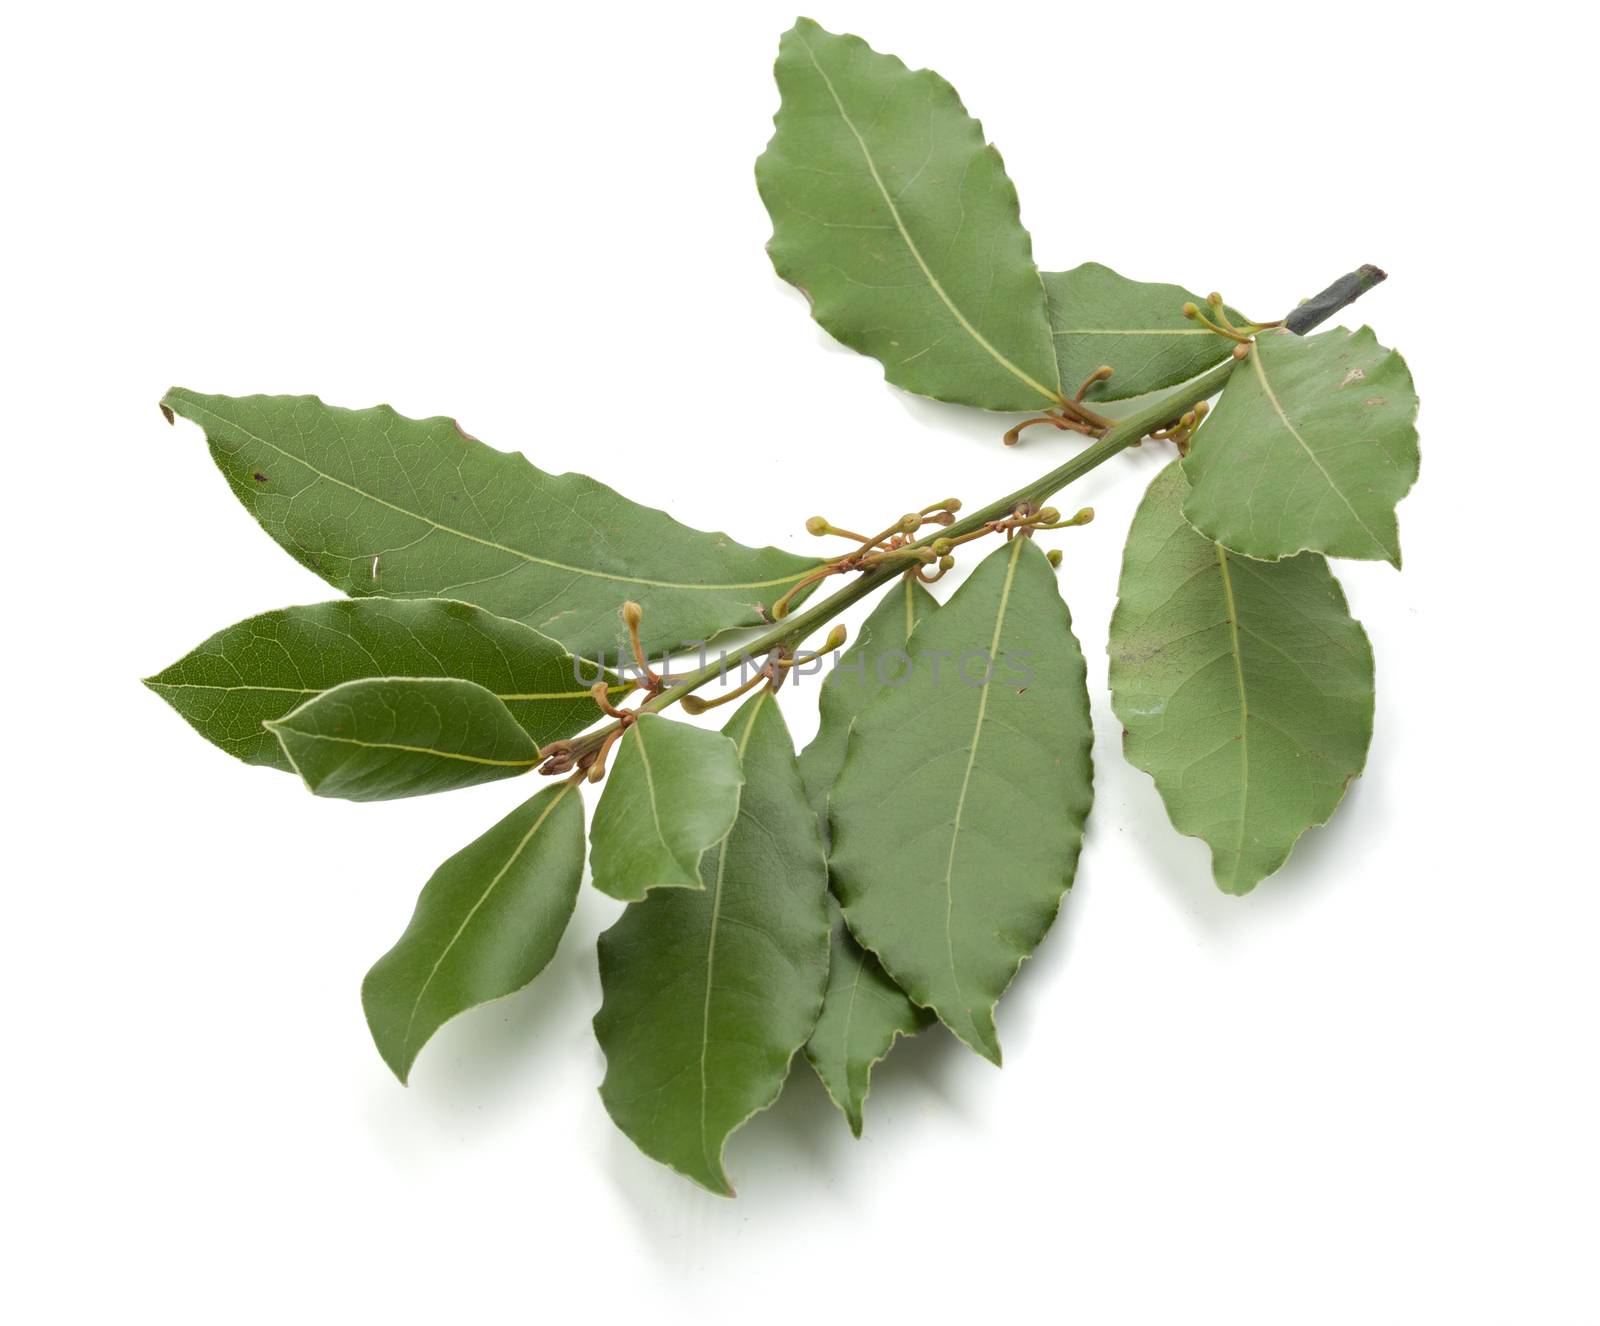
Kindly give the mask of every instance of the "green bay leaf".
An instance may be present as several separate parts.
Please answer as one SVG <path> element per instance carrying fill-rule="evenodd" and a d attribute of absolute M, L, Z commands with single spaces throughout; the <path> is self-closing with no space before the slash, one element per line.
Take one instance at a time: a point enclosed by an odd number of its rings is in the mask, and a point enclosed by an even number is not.
<path fill-rule="evenodd" d="M 624 687 L 596 665 L 577 662 L 558 642 L 524 625 L 457 601 L 368 598 L 290 607 L 261 614 L 224 629 L 145 682 L 208 740 L 246 762 L 292 770 L 278 739 L 263 727 L 337 684 L 374 677 L 451 677 L 472 681 L 495 693 L 538 746 L 574 734 L 600 717 L 588 688 L 603 677 L 619 695 Z"/>
<path fill-rule="evenodd" d="M 654 654 L 708 639 L 722 630 L 767 622 L 770 605 L 816 564 L 773 548 L 749 549 L 721 534 L 696 531 L 581 474 L 545 474 L 519 453 L 499 452 L 468 436 L 450 418 L 407 419 L 386 406 L 356 411 L 329 406 L 314 397 L 222 397 L 173 388 L 161 402 L 165 410 L 198 423 L 234 493 L 268 533 L 294 557 L 347 595 L 459 599 L 539 629 L 583 657 L 623 656 L 619 606 L 630 599 L 642 604 L 644 643 Z"/>
<path fill-rule="evenodd" d="M 1369 327 L 1352 333 L 1342 328 L 1302 338 L 1285 329 L 1261 333 L 1245 362 L 1233 374 L 1215 410 L 1195 436 L 1182 465 L 1191 489 L 1184 508 L 1185 517 L 1204 536 L 1248 557 L 1272 561 L 1306 551 L 1353 558 L 1387 560 L 1399 567 L 1401 558 L 1395 507 L 1417 478 L 1419 459 L 1415 421 L 1418 402 L 1410 374 L 1400 354 L 1379 345 Z"/>
<path fill-rule="evenodd" d="M 536 744 L 494 693 L 472 682 L 458 679 L 376 678 L 343 683 L 327 690 L 265 727 L 276 736 L 289 763 L 315 795 L 361 801 L 394 799 L 451 790 L 524 773 L 539 763 Z"/>
<path fill-rule="evenodd" d="M 723 728 L 743 767 L 745 787 L 733 831 L 700 862 L 703 890 L 665 890 L 631 906 L 600 939 L 599 952 L 604 1001 L 593 1025 L 608 1062 L 601 1097 L 615 1123 L 642 1151 L 716 1193 L 732 1195 L 722 1155 L 729 1134 L 778 1097 L 792 1061 L 815 1025 L 828 972 L 826 869 L 815 819 L 806 802 L 790 738 L 775 701 L 764 687 Z"/>
<path fill-rule="evenodd" d="M 894 56 L 877 53 L 857 37 L 830 33 L 803 18 L 782 39 L 775 71 L 782 99 L 772 140 L 756 165 L 757 182 L 775 226 L 769 252 L 778 274 L 807 293 L 816 320 L 839 341 L 882 362 L 887 380 L 915 393 L 996 410 L 1035 409 L 1059 399 L 1059 385 L 1044 292 L 1004 162 L 948 82 L 929 70 L 911 71 Z"/>
<path fill-rule="evenodd" d="M 822 1012 L 805 1048 L 808 1060 L 856 1136 L 861 1136 L 872 1067 L 887 1055 L 898 1036 L 915 1034 L 936 1020 L 931 1012 L 916 1005 L 894 984 L 875 957 L 859 946 L 851 935 L 835 902 L 831 902 L 830 975 Z M 909 575 L 887 591 L 822 684 L 819 697 L 821 719 L 817 735 L 798 758 L 801 775 L 825 842 L 828 838 L 827 807 L 829 794 L 844 762 L 851 725 L 868 702 L 882 690 L 905 679 L 911 665 L 906 646 L 915 624 L 938 606 L 932 595 Z"/>
<path fill-rule="evenodd" d="M 601 891 L 624 901 L 639 900 L 654 888 L 702 888 L 701 858 L 727 835 L 737 816 L 743 775 L 734 742 L 720 734 L 649 714 L 639 717 L 618 741 L 591 826 L 593 883 Z"/>
<path fill-rule="evenodd" d="M 915 1035 L 936 1021 L 934 1013 L 913 1003 L 889 977 L 875 957 L 860 946 L 849 931 L 837 901 L 830 894 L 829 905 L 831 924 L 828 983 L 821 1012 L 805 1047 L 806 1056 L 831 1100 L 844 1116 L 854 1136 L 862 1136 L 865 1103 L 870 1091 L 872 1069 L 887 1055 L 898 1037 Z"/>
<path fill-rule="evenodd" d="M 1049 928 L 1072 881 L 1092 798 L 1091 732 L 1084 662 L 1048 561 L 1030 539 L 1018 539 L 988 555 L 951 599 L 917 626 L 907 646 L 915 664 L 906 684 L 884 689 L 858 716 L 830 803 L 832 879 L 851 931 L 913 1001 L 934 1011 L 964 1042 L 996 1064 L 1001 1056 L 992 1013 L 999 998 Z"/>
<path fill-rule="evenodd" d="M 1225 360 L 1234 344 L 1182 316 L 1184 302 L 1204 303 L 1201 298 L 1176 285 L 1133 281 L 1100 264 L 1089 262 L 1065 272 L 1043 272 L 1061 382 L 1072 392 L 1102 364 L 1114 367 L 1114 376 L 1091 387 L 1085 398 L 1090 401 L 1119 401 L 1180 384 Z"/>
<path fill-rule="evenodd" d="M 1113 707 L 1124 725 L 1129 762 L 1153 776 L 1175 827 L 1211 846 L 1215 879 L 1223 891 L 1242 895 L 1282 865 L 1304 829 L 1326 822 L 1363 766 L 1373 723 L 1373 661 L 1370 646 L 1323 557 L 1308 553 L 1270 563 L 1237 556 L 1197 533 L 1182 516 L 1188 485 L 1176 460 L 1154 479 L 1130 527 L 1109 644 Z"/>
<path fill-rule="evenodd" d="M 470 1008 L 513 993 L 530 983 L 551 960 L 573 912 L 582 874 L 584 844 L 581 799 L 572 783 L 545 788 L 435 870 L 422 891 L 413 917 L 398 941 L 369 971 L 362 985 L 362 1002 L 372 1036 L 385 1061 L 404 1084 L 420 1049 L 445 1022 Z"/>

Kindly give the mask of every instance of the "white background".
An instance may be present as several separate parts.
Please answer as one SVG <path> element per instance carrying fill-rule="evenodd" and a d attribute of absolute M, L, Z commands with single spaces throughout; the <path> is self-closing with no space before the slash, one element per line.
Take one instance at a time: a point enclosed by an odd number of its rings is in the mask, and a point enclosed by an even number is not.
<path fill-rule="evenodd" d="M 4 1147 L 1 1307 L 13 1322 L 466 1320 L 1006 1321 L 1025 1309 L 1079 1322 L 1597 1322 L 1597 880 L 1593 832 L 1593 235 L 1592 48 L 1579 8 L 1541 4 L 823 4 L 814 17 L 949 76 L 1005 153 L 1042 266 L 1100 259 L 1137 278 L 1180 281 L 1270 317 L 1362 261 L 1393 273 L 1355 312 L 1406 353 L 1422 394 L 1423 480 L 1400 509 L 1407 565 L 1339 568 L 1379 660 L 1378 724 L 1366 775 L 1281 874 L 1241 901 L 1214 890 L 1202 845 L 1172 832 L 1149 780 L 1124 764 L 1105 692 L 1105 637 L 1124 528 L 1160 447 L 1107 464 L 1077 489 L 1101 518 L 1064 536 L 1063 585 L 1091 666 L 1099 796 L 1077 885 L 1056 928 L 1002 1006 L 1003 1074 L 938 1033 L 899 1047 L 878 1074 L 858 1144 L 802 1064 L 780 1103 L 732 1141 L 736 1202 L 708 1196 L 636 1152 L 600 1107 L 593 938 L 618 909 L 588 890 L 555 963 L 528 991 L 449 1025 L 401 1090 L 368 1043 L 357 986 L 402 928 L 431 868 L 526 795 L 522 784 L 373 807 L 312 800 L 290 777 L 238 764 L 202 742 L 136 681 L 239 617 L 332 594 L 274 547 L 231 498 L 192 426 L 166 427 L 154 403 L 171 382 L 217 393 L 316 392 L 336 403 L 458 415 L 469 431 L 551 469 L 581 468 L 693 524 L 811 552 L 802 521 L 816 510 L 855 526 L 955 492 L 979 503 L 1058 463 L 1074 443 L 1054 435 L 1002 450 L 1004 420 L 908 398 L 820 332 L 769 268 L 752 169 L 777 102 L 769 73 L 786 6 L 739 5 L 51 5 L 11 11 L 4 32 L 5 687 Z M 788 712 L 802 740 L 816 721 L 806 694 Z"/>

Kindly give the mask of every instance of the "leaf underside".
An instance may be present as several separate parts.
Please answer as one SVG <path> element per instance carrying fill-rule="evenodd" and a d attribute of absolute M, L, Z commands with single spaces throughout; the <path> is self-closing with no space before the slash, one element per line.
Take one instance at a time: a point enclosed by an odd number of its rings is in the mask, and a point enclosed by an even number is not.
<path fill-rule="evenodd" d="M 1049 313 L 1059 366 L 1059 378 L 1068 391 L 1075 391 L 1101 364 L 1114 367 L 1112 378 L 1094 384 L 1085 395 L 1090 402 L 1123 400 L 1184 383 L 1229 357 L 1233 343 L 1182 316 L 1184 302 L 1202 303 L 1201 299 L 1177 285 L 1133 281 L 1100 264 L 1090 261 L 1068 271 L 1041 274 L 1049 297 Z"/>
<path fill-rule="evenodd" d="M 348 595 L 458 599 L 542 630 L 583 658 L 620 657 L 624 636 L 617 609 L 628 599 L 642 604 L 644 645 L 656 654 L 706 640 L 723 630 L 767 622 L 769 606 L 816 564 L 775 549 L 749 549 L 721 534 L 695 531 L 581 474 L 545 474 L 519 453 L 499 452 L 466 435 L 450 418 L 407 419 L 386 406 L 354 411 L 326 405 L 315 397 L 211 397 L 175 387 L 164 399 L 162 408 L 202 425 L 215 460 L 237 497 L 270 535 L 296 559 Z"/>
<path fill-rule="evenodd" d="M 1309 553 L 1271 563 L 1236 556 L 1193 531 L 1182 515 L 1188 485 L 1176 460 L 1153 480 L 1130 528 L 1109 644 L 1113 707 L 1126 728 L 1125 747 L 1130 763 L 1153 775 L 1175 827 L 1211 846 L 1215 879 L 1223 891 L 1242 895 L 1282 865 L 1304 829 L 1326 822 L 1363 766 L 1372 730 L 1374 696 L 1372 650 L 1323 557 Z"/>
<path fill-rule="evenodd" d="M 860 946 L 851 935 L 837 901 L 829 895 L 829 912 L 831 924 L 828 983 L 820 1016 L 805 1046 L 806 1057 L 830 1098 L 844 1116 L 854 1137 L 863 1135 L 865 1102 L 870 1092 L 872 1068 L 886 1057 L 898 1037 L 915 1035 L 937 1021 L 933 1012 L 915 1005 L 889 977 L 875 957 Z"/>
<path fill-rule="evenodd" d="M 208 740 L 246 762 L 292 770 L 279 741 L 263 727 L 328 689 L 346 682 L 381 677 L 454 678 L 471 681 L 494 693 L 538 746 L 576 733 L 599 716 L 588 688 L 602 678 L 621 692 L 615 677 L 591 664 L 578 664 L 559 643 L 526 626 L 457 601 L 369 598 L 292 607 L 260 614 L 222 630 L 145 682 Z"/>
<path fill-rule="evenodd" d="M 573 912 L 582 874 L 584 843 L 581 798 L 572 784 L 544 788 L 436 870 L 421 893 L 413 917 L 396 945 L 372 967 L 362 985 L 362 1002 L 373 1038 L 385 1061 L 403 1084 L 423 1044 L 447 1021 L 470 1008 L 515 992 L 530 983 L 551 960 Z"/>
<path fill-rule="evenodd" d="M 1204 536 L 1248 557 L 1272 561 L 1306 551 L 1353 558 L 1387 560 L 1398 567 L 1401 560 L 1395 506 L 1415 482 L 1419 465 L 1416 428 L 1417 397 L 1403 358 L 1378 344 L 1369 327 L 1352 333 L 1342 328 L 1303 338 L 1283 329 L 1262 333 L 1190 447 L 1182 465 L 1191 489 L 1183 514 Z"/>
<path fill-rule="evenodd" d="M 856 944 L 836 903 L 831 902 L 830 978 L 821 1015 L 805 1049 L 808 1060 L 856 1136 L 861 1136 L 872 1067 L 886 1056 L 898 1036 L 915 1034 L 935 1021 L 933 1013 L 914 1004 L 890 979 L 876 958 Z M 801 775 L 825 842 L 828 837 L 827 798 L 844 763 L 851 724 L 873 696 L 902 679 L 911 666 L 905 647 L 915 624 L 939 605 L 917 580 L 908 576 L 886 593 L 822 683 L 819 696 L 820 722 L 817 735 L 798 758 Z"/>
<path fill-rule="evenodd" d="M 701 862 L 703 890 L 668 889 L 630 906 L 599 942 L 600 969 L 604 998 L 594 1029 L 608 1061 L 600 1096 L 615 1123 L 646 1153 L 718 1194 L 733 1195 L 722 1161 L 728 1135 L 778 1097 L 792 1059 L 815 1025 L 827 976 L 826 868 L 814 817 L 806 803 L 789 735 L 771 693 L 762 687 L 723 730 L 739 754 L 746 781 L 734 829 Z"/>
<path fill-rule="evenodd" d="M 908 643 L 914 666 L 905 684 L 885 689 L 866 706 L 852 729 L 846 759 L 830 800 L 832 879 L 852 932 L 913 1001 L 933 1010 L 968 1045 L 997 1064 L 1001 1055 L 993 1019 L 994 1005 L 1053 922 L 1074 873 L 1091 799 L 1091 732 L 1084 662 L 1047 559 L 1030 539 L 1019 539 L 990 553 L 949 601 L 919 624 Z"/>
<path fill-rule="evenodd" d="M 734 743 L 722 735 L 651 714 L 633 722 L 618 743 L 591 825 L 593 885 L 601 891 L 626 902 L 641 899 L 653 888 L 702 888 L 701 856 L 725 837 L 735 822 L 743 777 Z"/>
<path fill-rule="evenodd" d="M 1003 161 L 949 84 L 930 70 L 911 71 L 894 56 L 877 53 L 858 37 L 832 34 L 803 18 L 782 39 L 775 72 L 782 98 L 772 141 L 756 165 L 757 182 L 775 226 L 769 252 L 778 274 L 807 293 L 815 319 L 838 340 L 881 361 L 888 380 L 912 392 L 996 410 L 1036 409 L 1056 401 L 1060 391 L 1045 294 Z"/>
<path fill-rule="evenodd" d="M 495 694 L 472 682 L 454 679 L 380 678 L 343 683 L 320 694 L 267 727 L 280 741 L 285 757 L 315 795 L 361 801 L 383 800 L 442 792 L 525 773 L 539 762 L 536 745 Z"/>

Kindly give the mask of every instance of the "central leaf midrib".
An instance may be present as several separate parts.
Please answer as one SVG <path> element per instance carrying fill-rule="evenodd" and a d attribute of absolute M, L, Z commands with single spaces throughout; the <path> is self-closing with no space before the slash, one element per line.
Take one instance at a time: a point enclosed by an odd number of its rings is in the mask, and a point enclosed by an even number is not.
<path fill-rule="evenodd" d="M 1234 856 L 1232 880 L 1236 882 L 1240 872 L 1247 819 L 1250 788 L 1249 777 L 1248 738 L 1249 716 L 1248 697 L 1241 649 L 1237 604 L 1232 585 L 1227 550 L 1220 544 L 1214 544 L 1221 580 L 1230 634 L 1230 644 L 1238 692 L 1240 712 L 1240 782 L 1241 790 L 1238 815 L 1238 831 Z"/>
<path fill-rule="evenodd" d="M 1080 335 L 1089 336 L 1101 335 L 1118 336 L 1209 336 L 1214 334 L 1206 329 L 1144 329 L 1140 328 L 1128 329 L 1100 328 L 1063 328 L 1051 331 L 1054 336 Z"/>
<path fill-rule="evenodd" d="M 1389 548 L 1370 527 L 1342 489 L 1335 481 L 1313 449 L 1302 436 L 1288 417 L 1268 379 L 1262 361 L 1261 350 L 1259 344 L 1249 356 L 1260 384 L 1269 402 L 1285 429 L 1301 447 L 1322 476 L 1330 489 L 1338 496 L 1364 531 L 1379 549 L 1387 553 Z"/>
<path fill-rule="evenodd" d="M 969 756 L 952 823 L 951 839 L 944 882 L 947 900 L 947 910 L 944 926 L 950 970 L 957 994 L 965 1008 L 967 1002 L 956 967 L 953 946 L 953 871 L 964 808 L 980 742 L 991 686 L 987 680 L 980 690 L 979 702 Z M 996 613 L 996 619 L 989 650 L 990 667 L 994 666 L 1020 551 L 1026 541 L 1018 538 L 1011 554 Z M 968 1008 L 968 1021 L 973 1022 Z"/>
<path fill-rule="evenodd" d="M 720 845 L 708 936 L 706 970 L 706 983 L 699 1057 L 700 1093 L 700 1128 L 703 1158 L 709 1170 L 720 1172 L 720 1167 L 710 1155 L 708 1111 L 708 1076 L 709 1028 L 711 1016 L 715 951 L 726 866 L 731 834 Z M 737 745 L 737 754 L 742 769 L 745 754 L 756 719 L 771 691 L 764 687 L 751 704 L 749 719 Z"/>
<path fill-rule="evenodd" d="M 232 693 L 245 691 L 310 695 L 319 695 L 349 682 L 340 682 L 317 688 L 280 686 L 259 684 L 232 685 L 186 682 L 164 682 L 152 679 L 145 683 L 154 688 L 174 690 L 181 689 L 197 689 Z M 593 692 L 589 689 L 569 692 L 537 692 L 493 693 L 503 702 L 531 702 L 535 701 L 589 698 Z M 608 687 L 608 694 L 630 690 L 632 683 L 618 683 Z M 357 678 L 352 680 L 381 680 L 376 674 L 369 678 Z M 456 680 L 446 677 L 439 680 Z"/>
<path fill-rule="evenodd" d="M 917 264 L 929 286 L 960 326 L 999 366 L 1049 401 L 1061 401 L 1061 394 L 1044 386 L 1004 355 L 970 322 L 944 289 L 924 258 L 905 224 L 894 199 L 885 186 L 868 145 L 849 115 L 830 78 L 822 67 L 809 43 L 796 32 L 796 38 L 804 48 L 834 103 L 843 122 L 857 143 L 872 179 L 885 204 L 906 247 Z"/>
<path fill-rule="evenodd" d="M 645 747 L 642 724 L 636 720 L 631 726 L 636 748 L 645 778 L 647 798 L 652 812 L 652 817 L 657 839 L 667 850 L 670 857 L 682 869 L 682 864 L 672 846 L 668 841 L 661 822 L 652 768 Z"/>
<path fill-rule="evenodd" d="M 538 755 L 530 759 L 497 759 L 441 750 L 434 748 L 397 743 L 363 741 L 355 738 L 327 734 L 307 732 L 284 723 L 266 723 L 262 725 L 276 732 L 281 728 L 304 740 L 352 746 L 365 749 L 388 750 L 425 755 L 496 767 L 529 767 L 540 762 Z"/>

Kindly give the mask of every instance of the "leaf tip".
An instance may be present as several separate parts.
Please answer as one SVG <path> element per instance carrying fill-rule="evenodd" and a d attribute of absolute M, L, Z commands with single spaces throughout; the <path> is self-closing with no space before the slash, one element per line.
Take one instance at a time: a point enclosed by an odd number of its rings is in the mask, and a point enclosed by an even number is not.
<path fill-rule="evenodd" d="M 169 425 L 175 425 L 177 416 L 183 412 L 178 407 L 184 397 L 193 394 L 178 386 L 172 386 L 164 394 L 158 403 L 158 408 Z"/>
<path fill-rule="evenodd" d="M 1236 869 L 1233 875 L 1225 878 L 1220 871 L 1214 872 L 1214 878 L 1220 892 L 1231 897 L 1243 897 L 1251 893 L 1266 875 L 1262 874 L 1249 875 L 1242 874 Z"/>
<path fill-rule="evenodd" d="M 379 1039 L 369 1016 L 369 1029 L 372 1033 L 374 1044 L 385 1064 L 403 1088 L 409 1087 L 409 1075 L 414 1065 L 418 1052 L 414 1050 L 408 1057 L 402 1045 L 398 1054 L 392 1054 Z"/>
<path fill-rule="evenodd" d="M 959 1039 L 980 1056 L 997 1068 L 1003 1067 L 1001 1047 L 992 1030 L 986 1032 L 974 1025 L 971 1038 L 958 1032 Z"/>

